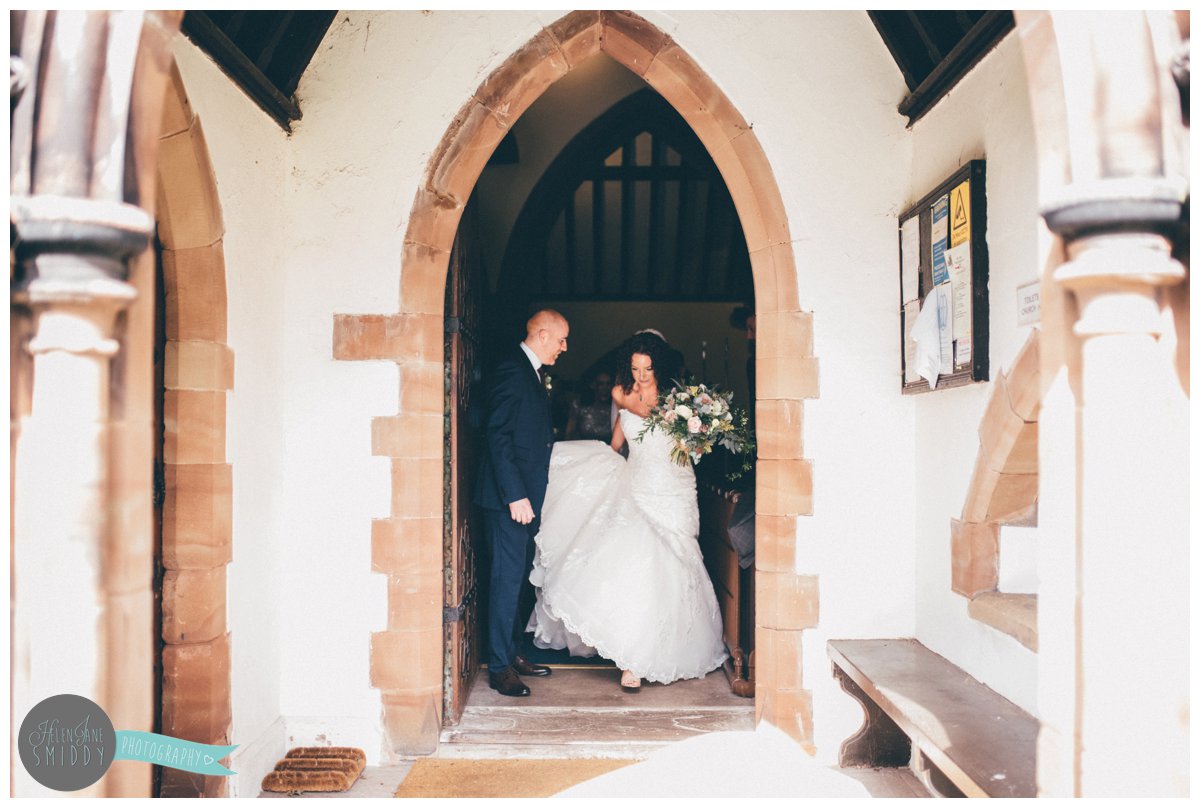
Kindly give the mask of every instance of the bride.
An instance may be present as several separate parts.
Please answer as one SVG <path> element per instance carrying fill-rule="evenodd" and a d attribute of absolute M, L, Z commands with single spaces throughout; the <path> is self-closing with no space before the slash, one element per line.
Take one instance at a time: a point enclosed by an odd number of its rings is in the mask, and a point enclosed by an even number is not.
<path fill-rule="evenodd" d="M 575 656 L 603 655 L 622 668 L 621 687 L 636 692 L 643 679 L 663 683 L 701 677 L 719 666 L 727 656 L 722 639 L 722 623 L 713 587 L 704 567 L 697 539 L 699 524 L 694 473 L 690 465 L 680 467 L 669 458 L 669 439 L 659 431 L 649 432 L 638 442 L 645 418 L 658 400 L 660 384 L 667 386 L 679 373 L 677 354 L 655 333 L 639 332 L 624 345 L 612 397 L 620 409 L 610 445 L 595 441 L 559 442 L 554 446 L 531 580 L 539 589 L 528 627 L 538 647 L 568 649 Z M 628 462 L 618 453 L 625 444 L 630 448 Z"/>

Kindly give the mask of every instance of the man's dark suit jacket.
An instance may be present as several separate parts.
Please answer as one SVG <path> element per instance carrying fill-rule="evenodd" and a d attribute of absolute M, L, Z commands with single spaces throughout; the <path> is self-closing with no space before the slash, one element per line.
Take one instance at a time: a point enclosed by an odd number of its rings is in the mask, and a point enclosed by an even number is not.
<path fill-rule="evenodd" d="M 549 398 L 526 354 L 518 347 L 494 366 L 487 388 L 485 435 L 486 446 L 478 474 L 474 500 L 480 507 L 507 512 L 509 504 L 528 497 L 536 516 L 540 516 L 545 496 L 553 437 Z"/>

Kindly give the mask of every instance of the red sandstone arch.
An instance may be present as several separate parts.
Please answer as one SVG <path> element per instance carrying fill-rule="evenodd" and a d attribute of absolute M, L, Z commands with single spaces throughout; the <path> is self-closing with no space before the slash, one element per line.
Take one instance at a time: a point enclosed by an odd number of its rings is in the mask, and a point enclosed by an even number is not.
<path fill-rule="evenodd" d="M 233 354 L 227 343 L 227 305 L 223 249 L 224 226 L 214 176 L 200 122 L 191 109 L 177 66 L 172 65 L 166 92 L 156 166 L 156 212 L 165 286 L 166 312 L 164 478 L 162 560 L 165 568 L 162 592 L 163 681 L 162 733 L 206 744 L 227 744 L 231 727 L 230 639 L 226 618 L 226 566 L 232 559 L 232 468 L 225 457 L 227 392 L 233 389 Z M 226 793 L 227 777 L 209 777 L 164 767 L 160 796 L 220 796 Z"/>
<path fill-rule="evenodd" d="M 429 162 L 410 217 L 402 256 L 400 309 L 395 315 L 335 315 L 334 356 L 340 359 L 392 359 L 400 366 L 400 413 L 373 419 L 373 453 L 392 458 L 393 515 L 373 523 L 372 567 L 389 578 L 389 627 L 371 637 L 371 681 L 382 693 L 389 745 L 396 754 L 428 753 L 436 749 L 442 699 L 442 333 L 443 299 L 450 251 L 462 211 L 488 159 L 511 125 L 549 85 L 587 58 L 602 51 L 637 74 L 666 99 L 690 125 L 713 158 L 733 198 L 745 235 L 754 277 L 758 318 L 757 662 L 756 718 L 775 724 L 811 749 L 811 696 L 800 680 L 800 631 L 817 625 L 817 578 L 794 574 L 795 516 L 812 514 L 812 467 L 803 456 L 801 421 L 804 400 L 818 394 L 817 360 L 812 355 L 812 317 L 799 310 L 795 264 L 786 212 L 772 170 L 755 133 L 719 87 L 677 43 L 648 21 L 630 12 L 572 12 L 539 32 L 486 79 L 458 113 Z"/>

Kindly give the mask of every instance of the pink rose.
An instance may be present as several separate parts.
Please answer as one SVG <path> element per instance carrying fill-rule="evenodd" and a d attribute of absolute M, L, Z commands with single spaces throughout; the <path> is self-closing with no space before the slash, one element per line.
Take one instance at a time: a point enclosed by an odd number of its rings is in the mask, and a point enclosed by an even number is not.
<path fill-rule="evenodd" d="M 702 425 L 701 418 L 694 416 L 689 418 L 687 424 L 689 433 L 695 434 L 701 431 L 700 430 Z"/>

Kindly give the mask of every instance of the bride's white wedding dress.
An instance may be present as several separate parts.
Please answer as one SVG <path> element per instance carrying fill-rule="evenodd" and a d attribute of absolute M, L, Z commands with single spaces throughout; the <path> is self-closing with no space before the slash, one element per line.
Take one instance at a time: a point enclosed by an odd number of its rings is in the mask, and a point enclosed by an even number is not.
<path fill-rule="evenodd" d="M 559 442 L 554 446 L 531 580 L 540 590 L 528 625 L 539 648 L 567 648 L 573 656 L 590 656 L 597 652 L 642 678 L 663 683 L 706 675 L 726 659 L 718 604 L 697 541 L 699 522 L 693 468 L 674 464 L 669 455 L 669 439 L 659 431 L 648 432 L 642 442 L 636 441 L 645 419 L 623 409 L 618 415 L 629 447 L 628 462 L 602 441 Z"/>

